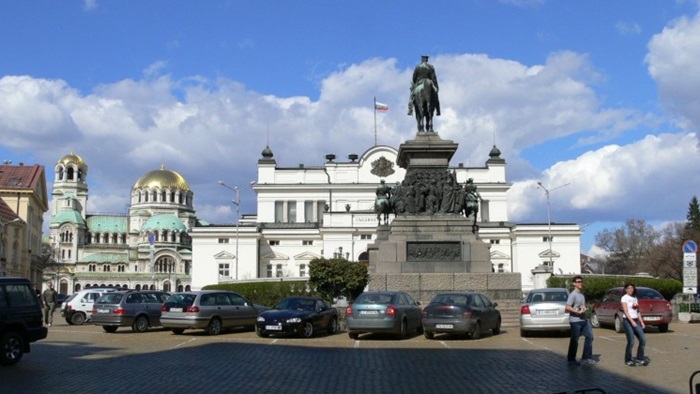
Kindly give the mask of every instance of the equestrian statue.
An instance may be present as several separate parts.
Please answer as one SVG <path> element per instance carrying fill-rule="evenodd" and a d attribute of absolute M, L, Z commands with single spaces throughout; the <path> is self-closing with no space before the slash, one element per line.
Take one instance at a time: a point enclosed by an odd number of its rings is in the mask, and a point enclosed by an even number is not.
<path fill-rule="evenodd" d="M 434 66 L 428 63 L 429 56 L 423 55 L 420 63 L 416 66 L 413 73 L 408 111 L 408 115 L 412 115 L 415 109 L 415 114 L 418 132 L 434 132 L 433 123 L 433 114 L 440 116 L 439 87 Z"/>

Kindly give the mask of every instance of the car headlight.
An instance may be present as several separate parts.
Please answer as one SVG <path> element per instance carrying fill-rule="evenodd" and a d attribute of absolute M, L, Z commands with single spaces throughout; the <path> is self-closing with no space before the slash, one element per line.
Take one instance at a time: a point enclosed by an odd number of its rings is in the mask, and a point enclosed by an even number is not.
<path fill-rule="evenodd" d="M 301 318 L 295 317 L 297 318 L 291 318 L 286 321 L 288 323 L 300 323 L 302 321 Z"/>
<path fill-rule="evenodd" d="M 257 322 L 265 322 L 265 318 L 260 316 L 258 317 L 257 318 Z"/>

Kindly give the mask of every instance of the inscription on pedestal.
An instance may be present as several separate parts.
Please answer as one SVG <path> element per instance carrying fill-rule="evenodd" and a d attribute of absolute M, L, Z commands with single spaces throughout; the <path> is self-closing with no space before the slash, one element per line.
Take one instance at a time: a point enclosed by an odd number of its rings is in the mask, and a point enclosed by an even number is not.
<path fill-rule="evenodd" d="M 462 261 L 461 244 L 460 242 L 407 242 L 406 245 L 407 250 L 406 257 L 406 262 L 435 262 L 458 261 Z"/>

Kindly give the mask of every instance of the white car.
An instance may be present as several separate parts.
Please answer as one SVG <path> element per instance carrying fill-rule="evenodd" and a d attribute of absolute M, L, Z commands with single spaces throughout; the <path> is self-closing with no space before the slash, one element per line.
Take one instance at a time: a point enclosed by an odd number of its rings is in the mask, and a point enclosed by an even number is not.
<path fill-rule="evenodd" d="M 570 330 L 569 313 L 564 310 L 569 296 L 569 291 L 565 288 L 543 288 L 541 289 L 532 289 L 521 306 L 520 323 L 520 332 L 523 337 L 534 331 L 554 331 L 567 332 Z"/>
<path fill-rule="evenodd" d="M 69 297 L 62 305 L 61 310 L 61 314 L 69 325 L 82 325 L 91 318 L 93 306 L 94 302 L 103 294 L 107 292 L 112 292 L 118 290 L 113 288 L 99 288 L 89 288 L 78 291 Z"/>

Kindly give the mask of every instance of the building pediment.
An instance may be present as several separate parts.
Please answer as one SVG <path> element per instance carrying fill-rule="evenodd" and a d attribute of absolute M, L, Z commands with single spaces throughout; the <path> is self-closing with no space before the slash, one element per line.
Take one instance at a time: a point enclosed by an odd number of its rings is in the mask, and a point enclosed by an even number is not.
<path fill-rule="evenodd" d="M 235 257 L 236 256 L 226 251 L 222 251 L 214 255 L 214 258 L 217 259 L 234 259 Z"/>
<path fill-rule="evenodd" d="M 261 256 L 263 259 L 272 260 L 289 260 L 289 256 L 280 253 L 272 252 L 265 255 Z"/>
<path fill-rule="evenodd" d="M 306 251 L 300 254 L 294 256 L 295 260 L 312 260 L 318 258 L 322 258 L 322 256 L 317 254 Z"/>
<path fill-rule="evenodd" d="M 559 258 L 560 256 L 560 254 L 553 250 L 550 251 L 550 249 L 545 249 L 545 250 L 539 253 L 538 255 L 539 257 L 544 259 L 548 259 L 551 257 L 552 259 Z"/>
<path fill-rule="evenodd" d="M 490 254 L 491 259 L 494 260 L 507 260 L 511 257 L 499 251 L 492 251 Z"/>

